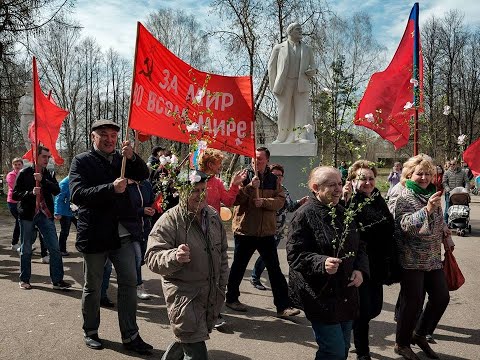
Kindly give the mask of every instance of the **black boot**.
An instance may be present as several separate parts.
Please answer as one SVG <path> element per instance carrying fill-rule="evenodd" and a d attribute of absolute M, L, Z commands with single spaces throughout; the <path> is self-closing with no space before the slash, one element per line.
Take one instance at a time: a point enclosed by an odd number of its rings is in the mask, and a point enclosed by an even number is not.
<path fill-rule="evenodd" d="M 415 333 L 414 333 L 412 337 L 412 339 L 411 343 L 415 345 L 415 344 L 419 346 L 422 349 L 426 356 L 432 359 L 439 359 L 439 357 L 431 348 L 425 336 L 421 336 Z"/>

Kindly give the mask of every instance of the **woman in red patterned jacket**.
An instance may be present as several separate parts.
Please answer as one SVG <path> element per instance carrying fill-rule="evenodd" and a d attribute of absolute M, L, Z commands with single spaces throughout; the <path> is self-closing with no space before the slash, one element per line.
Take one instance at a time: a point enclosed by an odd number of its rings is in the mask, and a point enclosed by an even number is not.
<path fill-rule="evenodd" d="M 222 180 L 216 175 L 219 175 L 222 168 L 223 155 L 220 150 L 208 148 L 199 156 L 199 169 L 210 177 L 207 182 L 207 203 L 214 208 L 219 213 L 222 202 L 226 207 L 231 207 L 235 200 L 239 190 L 239 185 L 245 180 L 247 172 L 246 170 L 242 170 L 234 175 L 230 184 L 229 190 L 226 190 Z"/>

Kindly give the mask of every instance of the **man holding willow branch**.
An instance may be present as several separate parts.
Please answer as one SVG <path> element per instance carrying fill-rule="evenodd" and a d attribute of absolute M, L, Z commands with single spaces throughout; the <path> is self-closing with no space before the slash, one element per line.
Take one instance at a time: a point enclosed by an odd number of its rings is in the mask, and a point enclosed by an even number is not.
<path fill-rule="evenodd" d="M 206 196 L 208 176 L 204 172 L 196 171 L 189 174 L 189 182 L 180 186 L 180 203 L 163 214 L 154 226 L 149 236 L 145 260 L 149 268 L 162 276 L 162 284 L 168 315 L 175 339 L 163 355 L 162 360 L 180 360 L 188 358 L 194 360 L 209 360 L 205 340 L 209 339 L 209 335 L 223 306 L 228 275 L 227 239 L 225 229 L 217 212 L 207 204 Z"/>

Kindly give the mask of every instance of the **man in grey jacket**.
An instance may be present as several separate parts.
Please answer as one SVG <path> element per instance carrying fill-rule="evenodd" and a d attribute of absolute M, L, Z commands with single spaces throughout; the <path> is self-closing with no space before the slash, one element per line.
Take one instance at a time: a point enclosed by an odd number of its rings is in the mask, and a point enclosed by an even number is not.
<path fill-rule="evenodd" d="M 470 191 L 470 186 L 467 174 L 458 166 L 458 162 L 454 159 L 449 162 L 449 169 L 444 173 L 442 181 L 445 193 L 445 205 L 444 218 L 446 223 L 448 223 L 448 209 L 450 206 L 449 195 L 450 191 L 457 187 L 463 187 Z"/>
<path fill-rule="evenodd" d="M 190 175 L 192 188 L 187 191 L 180 191 L 181 195 L 180 203 L 163 214 L 154 226 L 149 236 L 145 259 L 149 269 L 162 275 L 162 284 L 168 315 L 175 339 L 163 355 L 162 360 L 209 360 L 205 340 L 209 339 L 209 335 L 222 308 L 225 298 L 225 289 L 228 277 L 228 265 L 226 232 L 217 212 L 206 203 L 206 182 L 208 177 L 204 172 L 197 171 Z"/>

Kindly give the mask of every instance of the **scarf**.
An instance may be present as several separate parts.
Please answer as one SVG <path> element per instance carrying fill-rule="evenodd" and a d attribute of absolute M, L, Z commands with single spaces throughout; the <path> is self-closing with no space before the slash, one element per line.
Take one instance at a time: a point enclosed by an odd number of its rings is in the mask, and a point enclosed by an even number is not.
<path fill-rule="evenodd" d="M 430 183 L 426 189 L 424 189 L 418 185 L 415 181 L 410 180 L 406 180 L 405 186 L 416 194 L 421 195 L 428 196 L 428 197 L 432 195 L 436 192 L 436 188 L 434 184 Z"/>

